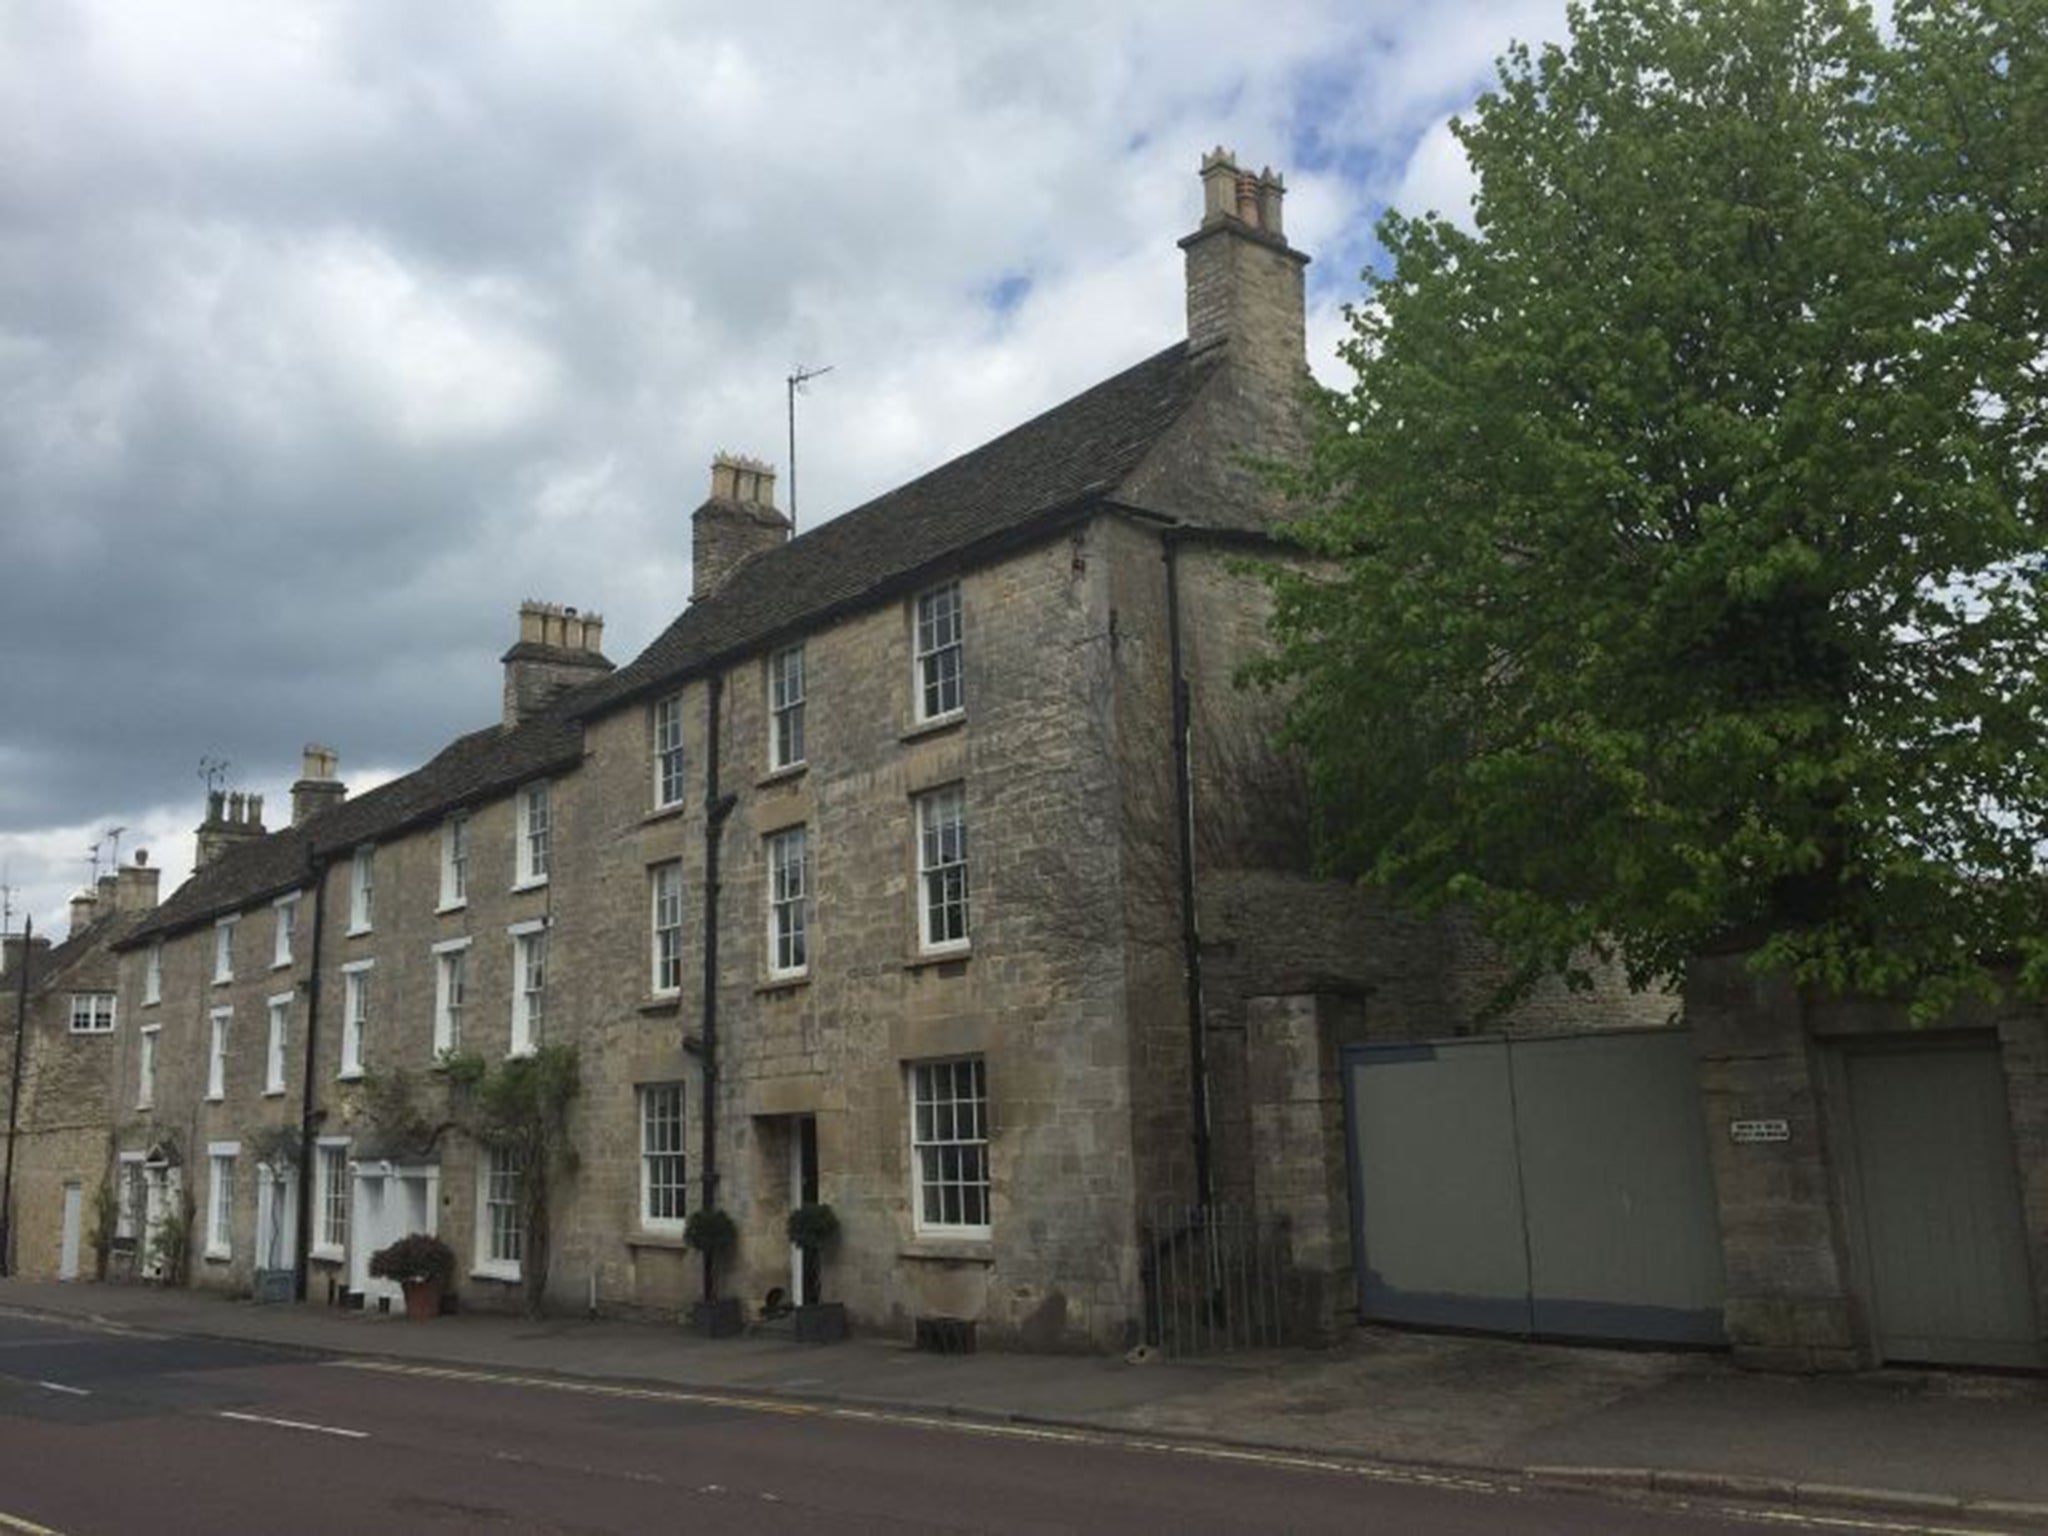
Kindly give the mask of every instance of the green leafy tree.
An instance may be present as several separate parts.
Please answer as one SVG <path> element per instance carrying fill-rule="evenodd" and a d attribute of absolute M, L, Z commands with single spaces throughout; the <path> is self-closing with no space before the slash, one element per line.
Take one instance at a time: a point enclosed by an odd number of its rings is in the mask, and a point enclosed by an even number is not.
<path fill-rule="evenodd" d="M 1848 0 L 1605 0 L 1572 10 L 1569 48 L 1513 49 L 1459 137 L 1477 174 L 1474 229 L 1390 212 L 1378 231 L 1389 260 L 1351 315 L 1352 387 L 1325 398 L 1316 451 L 1293 487 L 1311 510 L 1299 532 L 1317 560 L 1275 577 L 1277 649 L 1265 677 L 1292 690 L 1288 735 L 1305 754 L 1327 860 L 1422 906 L 1468 906 L 1532 976 L 1612 951 L 1638 982 L 1680 973 L 1689 955 L 1739 945 L 1811 982 L 1910 996 L 1925 1013 L 1996 982 L 2008 961 L 2035 990 L 2048 980 L 2040 849 L 2048 819 L 2043 600 L 2044 323 L 2048 292 L 2048 7 L 2039 0 L 1902 0 L 1888 38 Z"/>

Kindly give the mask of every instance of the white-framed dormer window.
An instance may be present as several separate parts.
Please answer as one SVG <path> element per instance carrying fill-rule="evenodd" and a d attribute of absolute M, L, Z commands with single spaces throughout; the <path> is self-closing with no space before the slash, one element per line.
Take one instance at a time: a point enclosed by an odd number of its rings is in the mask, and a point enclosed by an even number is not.
<path fill-rule="evenodd" d="M 679 1235 L 686 1219 L 686 1158 L 684 1136 L 684 1086 L 679 1082 L 643 1085 L 639 1090 L 641 1136 L 640 1225 L 644 1232 Z"/>
<path fill-rule="evenodd" d="M 768 894 L 768 970 L 773 977 L 799 975 L 807 968 L 809 859 L 806 828 L 799 826 L 772 835 L 767 841 L 769 875 Z"/>
<path fill-rule="evenodd" d="M 540 1042 L 545 1021 L 547 932 L 544 920 L 514 925 L 507 930 L 513 941 L 513 987 L 509 1055 L 518 1056 L 532 1053 Z"/>
<path fill-rule="evenodd" d="M 801 643 L 776 652 L 769 658 L 769 766 L 771 770 L 790 769 L 806 761 L 805 732 L 805 650 Z"/>
<path fill-rule="evenodd" d="M 481 1276 L 509 1280 L 520 1279 L 524 1248 L 524 1234 L 519 1171 L 509 1152 L 499 1147 L 483 1147 L 478 1164 L 477 1230 L 473 1271 Z"/>
<path fill-rule="evenodd" d="M 546 780 L 523 787 L 517 794 L 516 889 L 545 883 L 549 875 L 551 834 L 551 809 L 550 786 Z"/>
<path fill-rule="evenodd" d="M 363 1075 L 365 1042 L 371 1016 L 374 961 L 350 962 L 343 967 L 344 999 L 341 1038 L 339 1077 L 358 1078 Z"/>
<path fill-rule="evenodd" d="M 654 865 L 650 871 L 651 915 L 651 988 L 654 995 L 665 996 L 679 992 L 682 981 L 683 931 L 683 875 L 680 860 Z"/>
<path fill-rule="evenodd" d="M 159 940 L 151 945 L 146 958 L 142 1002 L 144 1006 L 154 1006 L 161 1003 L 163 967 L 163 942 Z"/>
<path fill-rule="evenodd" d="M 468 813 L 458 812 L 446 818 L 441 825 L 440 854 L 439 911 L 450 911 L 466 905 L 469 828 Z"/>
<path fill-rule="evenodd" d="M 366 845 L 355 850 L 351 865 L 350 898 L 348 934 L 353 935 L 370 932 L 374 926 L 375 908 L 375 847 Z"/>
<path fill-rule="evenodd" d="M 433 946 L 435 961 L 435 1006 L 433 1032 L 433 1052 L 437 1058 L 461 1048 L 466 1007 L 470 938 L 465 937 L 442 942 Z"/>
<path fill-rule="evenodd" d="M 237 1142 L 209 1143 L 209 1191 L 207 1201 L 205 1256 L 213 1261 L 231 1259 L 235 1190 L 235 1174 L 240 1148 Z"/>
<path fill-rule="evenodd" d="M 954 784 L 916 797 L 918 852 L 918 916 L 920 949 L 927 952 L 966 947 L 969 939 L 969 888 L 964 786 Z"/>
<path fill-rule="evenodd" d="M 345 1138 L 322 1138 L 315 1147 L 314 1186 L 315 1221 L 310 1247 L 311 1257 L 338 1262 L 344 1257 L 347 1242 L 349 1188 L 348 1165 L 349 1141 Z"/>
<path fill-rule="evenodd" d="M 112 1032 L 116 1026 L 116 994 L 107 992 L 73 993 L 69 998 L 69 1031 L 76 1034 L 96 1034 Z"/>
<path fill-rule="evenodd" d="M 233 938 L 238 919 L 235 915 L 217 919 L 214 929 L 214 964 L 212 978 L 214 984 L 224 984 L 233 981 Z"/>
<path fill-rule="evenodd" d="M 267 1032 L 265 1062 L 265 1096 L 282 1095 L 286 1089 L 286 1068 L 290 1009 L 294 994 L 287 992 L 270 996 L 267 1000 Z"/>
<path fill-rule="evenodd" d="M 978 1056 L 909 1064 L 914 1215 L 918 1233 L 971 1238 L 987 1238 L 991 1233 L 987 1090 L 983 1059 Z"/>
<path fill-rule="evenodd" d="M 916 602 L 915 637 L 915 671 L 916 719 L 921 722 L 942 719 L 964 710 L 962 607 L 959 583 L 952 582 L 920 595 Z"/>
<path fill-rule="evenodd" d="M 145 1110 L 153 1107 L 158 1041 L 161 1025 L 143 1025 L 139 1032 L 136 1109 Z"/>
<path fill-rule="evenodd" d="M 293 963 L 296 929 L 300 898 L 297 892 L 276 899 L 273 905 L 275 923 L 272 968 L 276 969 L 288 967 Z"/>
<path fill-rule="evenodd" d="M 683 697 L 678 693 L 659 700 L 653 705 L 651 714 L 654 774 L 654 802 L 657 810 L 682 805 L 685 793 L 685 762 L 683 742 Z"/>
<path fill-rule="evenodd" d="M 224 1098 L 227 1055 L 232 1019 L 232 1007 L 222 1007 L 211 1010 L 209 1017 L 210 1023 L 206 1097 L 210 1101 L 218 1101 Z"/>

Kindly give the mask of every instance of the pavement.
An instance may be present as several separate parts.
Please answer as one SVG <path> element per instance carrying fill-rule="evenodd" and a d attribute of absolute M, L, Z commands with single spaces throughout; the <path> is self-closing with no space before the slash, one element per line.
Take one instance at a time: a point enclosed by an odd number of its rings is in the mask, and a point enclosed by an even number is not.
<path fill-rule="evenodd" d="M 506 1374 L 638 1383 L 717 1393 L 1094 1430 L 1134 1437 L 1295 1451 L 1377 1464 L 1497 1472 L 1536 1483 L 1726 1497 L 1811 1507 L 1957 1516 L 2048 1529 L 2048 1377 L 1900 1370 L 1805 1378 L 1743 1373 L 1719 1355 L 1579 1347 L 1362 1327 L 1339 1349 L 1255 1352 L 1196 1361 L 1012 1354 L 928 1355 L 892 1339 L 861 1335 L 835 1346 L 803 1346 L 778 1333 L 708 1341 L 671 1323 L 465 1314 L 422 1323 L 313 1305 L 260 1305 L 207 1292 L 128 1285 L 0 1280 L 0 1307 L 164 1334 L 199 1336 Z"/>

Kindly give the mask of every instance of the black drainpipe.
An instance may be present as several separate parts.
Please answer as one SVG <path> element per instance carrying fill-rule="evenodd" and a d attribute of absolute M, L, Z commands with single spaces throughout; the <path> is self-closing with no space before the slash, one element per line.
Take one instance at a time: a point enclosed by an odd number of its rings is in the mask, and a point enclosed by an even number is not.
<path fill-rule="evenodd" d="M 324 1114 L 314 1106 L 316 1074 L 323 904 L 326 867 L 321 861 L 312 862 L 311 945 L 308 976 L 303 1066 L 300 1150 L 297 1172 L 297 1213 L 294 1261 L 294 1297 L 302 1303 L 307 1299 L 311 1234 L 321 1214 L 312 1209 L 313 1180 L 316 1133 Z"/>
<path fill-rule="evenodd" d="M 1212 1198 L 1211 1152 L 1203 993 L 1194 846 L 1194 799 L 1191 766 L 1191 715 L 1188 683 L 1184 670 L 1177 558 L 1178 542 L 1172 529 L 1162 535 L 1172 695 L 1172 730 L 1178 840 L 1182 946 L 1188 1021 L 1192 1136 L 1197 1200 L 1205 1210 Z"/>
<path fill-rule="evenodd" d="M 721 831 L 736 802 L 735 795 L 721 795 L 719 787 L 720 724 L 723 676 L 715 673 L 707 680 L 703 918 L 703 995 L 700 1039 L 697 1048 L 701 1081 L 700 1152 L 703 1210 L 718 1208 L 716 1113 L 718 1068 L 718 905 Z M 707 1251 L 702 1257 L 702 1288 L 705 1301 L 715 1300 L 716 1279 L 713 1256 Z"/>

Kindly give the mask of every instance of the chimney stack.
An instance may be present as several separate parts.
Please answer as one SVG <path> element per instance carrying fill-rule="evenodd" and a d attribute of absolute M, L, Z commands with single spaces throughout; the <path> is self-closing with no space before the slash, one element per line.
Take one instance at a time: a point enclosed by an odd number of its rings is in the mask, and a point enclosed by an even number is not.
<path fill-rule="evenodd" d="M 613 665 L 602 653 L 603 618 L 596 613 L 583 613 L 573 607 L 527 599 L 519 609 L 519 638 L 501 659 L 504 665 L 503 724 L 508 728 L 534 716 L 567 689 L 613 670 Z"/>
<path fill-rule="evenodd" d="M 136 849 L 132 863 L 119 869 L 116 889 L 114 911 L 125 916 L 152 910 L 158 903 L 160 869 L 149 866 L 147 850 Z"/>
<path fill-rule="evenodd" d="M 789 541 L 793 525 L 775 506 L 775 469 L 763 461 L 721 451 L 713 458 L 710 496 L 693 514 L 692 602 L 703 600 L 723 588 L 743 565 L 760 555 Z"/>
<path fill-rule="evenodd" d="M 39 934 L 25 939 L 23 933 L 0 934 L 0 976 L 8 976 L 11 986 L 18 971 L 25 962 L 33 961 L 30 980 L 33 984 L 44 971 L 44 962 L 53 947 L 49 937 Z"/>
<path fill-rule="evenodd" d="M 263 797 L 238 791 L 230 792 L 211 790 L 208 795 L 206 818 L 197 830 L 197 840 L 195 872 L 205 869 L 233 845 L 265 836 L 266 830 L 262 821 Z"/>
<path fill-rule="evenodd" d="M 84 887 L 74 892 L 69 901 L 69 925 L 67 938 L 76 938 L 88 928 L 96 916 L 99 901 L 98 892 L 95 887 Z"/>
<path fill-rule="evenodd" d="M 1220 147 L 1203 157 L 1200 174 L 1204 190 L 1204 215 L 1198 231 L 1179 242 L 1186 255 L 1189 348 L 1197 351 L 1226 341 L 1259 371 L 1283 373 L 1292 389 L 1306 366 L 1303 270 L 1309 258 L 1287 245 L 1283 224 L 1284 180 L 1268 168 L 1256 173 L 1240 170 L 1232 153 Z"/>
<path fill-rule="evenodd" d="M 321 811 L 340 803 L 346 798 L 346 787 L 337 777 L 338 755 L 335 749 L 316 743 L 307 743 L 303 748 L 301 778 L 291 786 L 292 808 L 291 825 L 298 827 Z"/>

